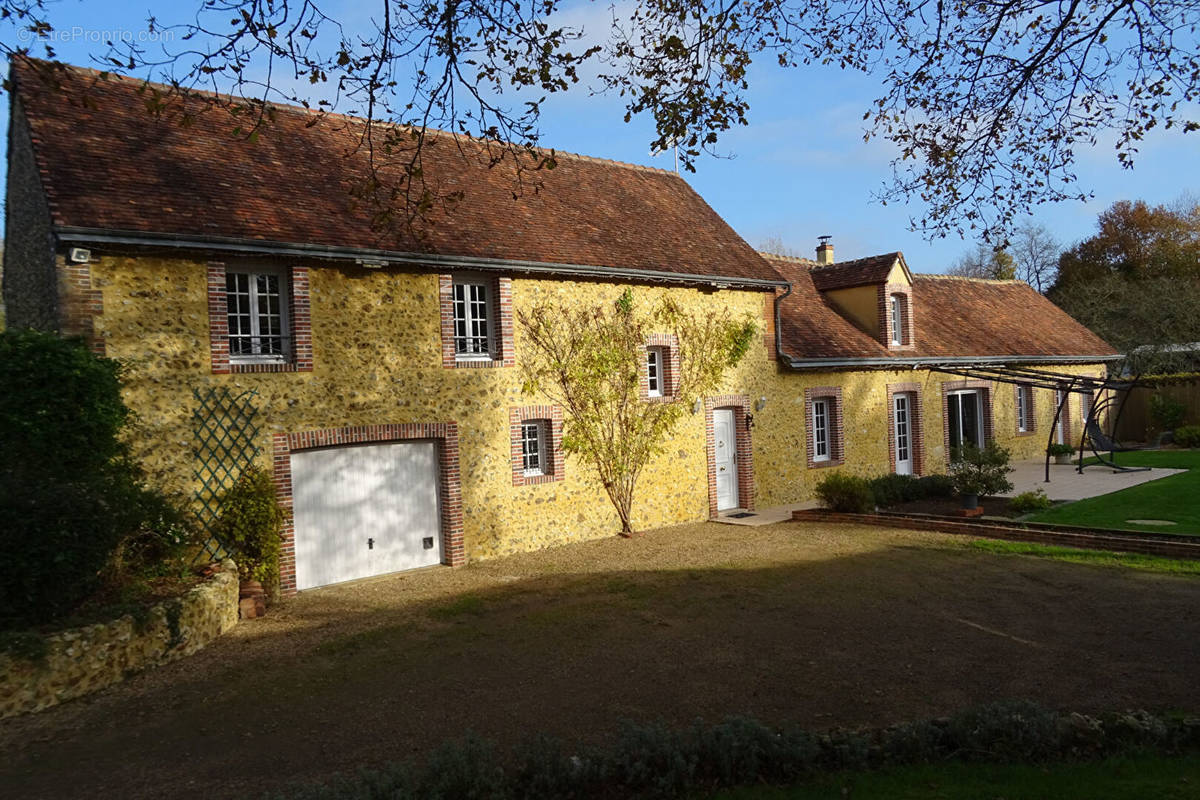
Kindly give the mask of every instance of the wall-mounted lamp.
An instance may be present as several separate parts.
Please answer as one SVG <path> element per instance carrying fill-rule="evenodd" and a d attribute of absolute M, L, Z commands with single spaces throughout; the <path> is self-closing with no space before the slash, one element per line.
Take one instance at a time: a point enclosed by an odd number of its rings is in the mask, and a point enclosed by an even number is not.
<path fill-rule="evenodd" d="M 755 410 L 760 412 L 764 408 L 767 402 L 767 398 L 765 396 L 761 396 L 755 403 Z"/>
<path fill-rule="evenodd" d="M 697 398 L 694 403 L 692 409 L 693 414 L 699 413 L 701 409 L 701 399 Z"/>

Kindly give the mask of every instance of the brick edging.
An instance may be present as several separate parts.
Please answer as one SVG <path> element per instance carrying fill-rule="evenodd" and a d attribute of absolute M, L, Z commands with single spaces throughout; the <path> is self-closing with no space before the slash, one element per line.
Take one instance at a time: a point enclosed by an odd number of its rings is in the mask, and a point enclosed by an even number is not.
<path fill-rule="evenodd" d="M 954 520 L 942 517 L 909 515 L 886 513 L 862 514 L 835 512 L 823 509 L 794 510 L 792 521 L 875 525 L 886 527 L 1057 545 L 1096 550 L 1110 550 L 1167 557 L 1200 560 L 1200 541 L 1191 541 L 1157 534 L 1103 529 L 1086 529 L 1035 523 L 1014 523 L 1010 525 L 990 522 Z"/>

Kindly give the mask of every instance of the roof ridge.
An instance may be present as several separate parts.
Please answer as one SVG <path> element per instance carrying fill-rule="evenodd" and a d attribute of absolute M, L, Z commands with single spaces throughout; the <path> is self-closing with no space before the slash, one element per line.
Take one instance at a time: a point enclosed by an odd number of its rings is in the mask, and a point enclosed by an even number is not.
<path fill-rule="evenodd" d="M 1019 279 L 1001 279 L 953 275 L 941 273 L 914 273 L 914 277 L 928 278 L 942 280 L 955 280 L 982 283 L 1009 284 L 1015 284 L 1028 285 L 1027 282 Z"/>
<path fill-rule="evenodd" d="M 883 253 L 842 261 L 835 262 L 830 264 L 819 264 L 814 268 L 820 270 L 825 270 L 844 267 L 856 264 L 861 262 L 889 257 L 898 257 L 902 255 L 901 251 L 894 251 Z"/>
<path fill-rule="evenodd" d="M 26 60 L 93 76 L 99 81 L 114 80 L 165 89 L 174 92 L 231 100 L 240 100 L 252 103 L 265 103 L 267 107 L 308 116 L 333 118 L 359 124 L 367 124 L 369 120 L 360 116 L 268 100 L 258 100 L 239 95 L 225 94 L 211 90 L 181 87 L 177 89 L 165 83 L 60 61 L 50 61 L 24 56 Z M 565 158 L 592 163 L 607 164 L 631 170 L 668 175 L 684 180 L 677 172 L 662 168 L 587 155 L 537 145 L 530 149 L 557 159 Z M 499 140 L 489 140 L 438 128 L 425 128 L 428 132 L 480 145 L 496 144 L 529 149 Z M 400 123 L 377 120 L 372 124 L 397 128 L 414 127 Z"/>
<path fill-rule="evenodd" d="M 814 266 L 818 263 L 815 260 L 799 256 L 790 256 L 764 251 L 756 251 L 761 256 L 769 260 L 775 260 L 802 266 Z"/>

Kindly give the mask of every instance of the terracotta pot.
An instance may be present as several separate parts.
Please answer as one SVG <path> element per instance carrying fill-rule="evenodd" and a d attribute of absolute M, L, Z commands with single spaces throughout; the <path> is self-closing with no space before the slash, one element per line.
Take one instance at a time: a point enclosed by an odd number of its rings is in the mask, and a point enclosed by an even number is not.
<path fill-rule="evenodd" d="M 239 591 L 239 598 L 262 596 L 266 594 L 260 581 L 248 580 L 240 582 Z"/>

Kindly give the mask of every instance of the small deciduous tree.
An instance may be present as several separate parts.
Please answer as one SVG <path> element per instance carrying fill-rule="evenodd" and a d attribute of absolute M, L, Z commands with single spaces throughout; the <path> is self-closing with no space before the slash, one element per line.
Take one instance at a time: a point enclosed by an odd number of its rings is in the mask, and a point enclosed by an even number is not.
<path fill-rule="evenodd" d="M 1003 249 L 997 250 L 985 244 L 979 244 L 975 251 L 965 255 L 948 270 L 948 274 L 963 277 L 1002 280 L 1010 280 L 1016 278 L 1016 272 L 1013 257 Z"/>
<path fill-rule="evenodd" d="M 742 360 L 754 340 L 756 326 L 752 318 L 736 319 L 725 309 L 714 313 L 687 311 L 671 298 L 664 298 L 645 311 L 636 308 L 632 292 L 627 289 L 614 304 L 567 308 L 544 303 L 517 315 L 524 335 L 524 391 L 548 397 L 566 409 L 563 449 L 591 464 L 617 512 L 624 535 L 633 532 L 632 517 L 638 478 L 688 408 L 719 385 L 727 371 Z M 663 397 L 648 401 L 641 392 L 642 376 L 647 367 L 646 343 L 652 333 L 673 335 L 676 345 L 670 369 L 670 383 Z"/>

